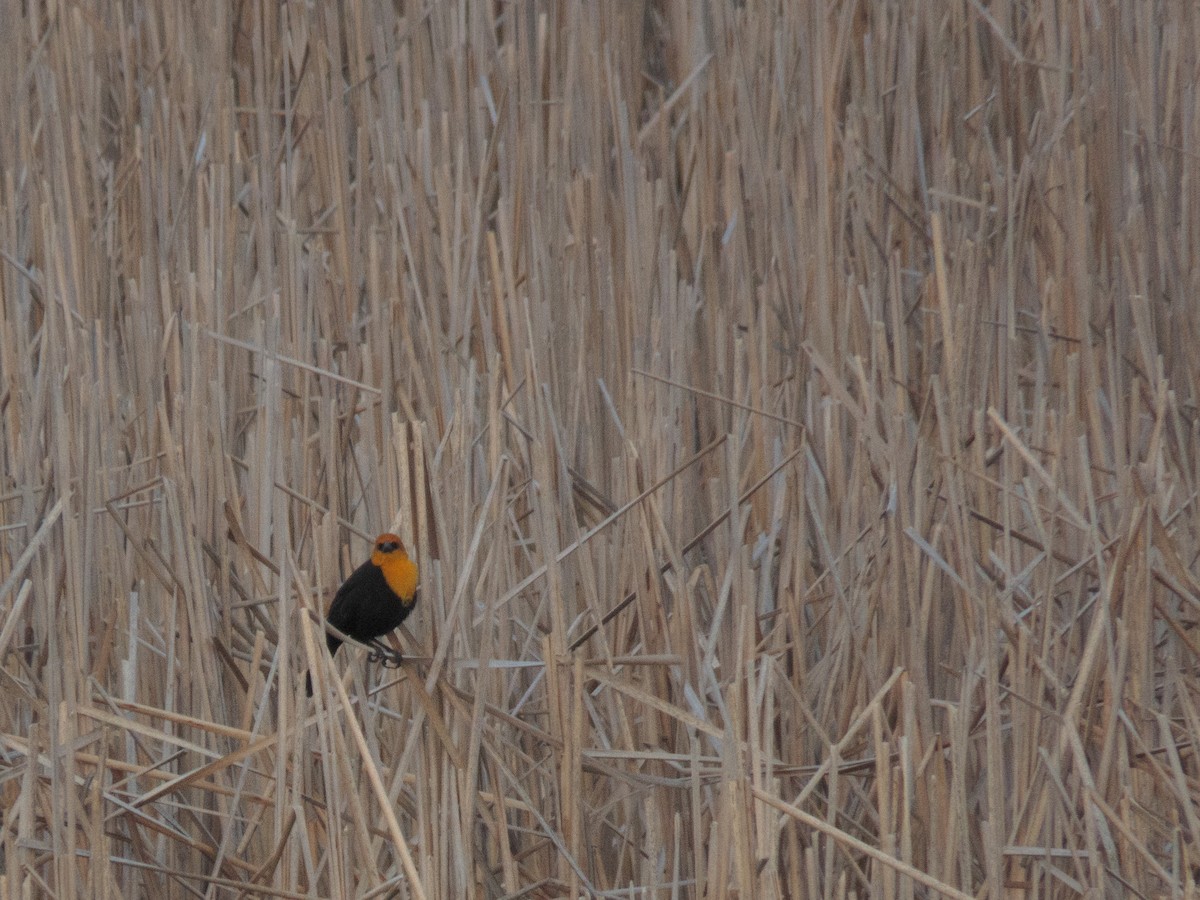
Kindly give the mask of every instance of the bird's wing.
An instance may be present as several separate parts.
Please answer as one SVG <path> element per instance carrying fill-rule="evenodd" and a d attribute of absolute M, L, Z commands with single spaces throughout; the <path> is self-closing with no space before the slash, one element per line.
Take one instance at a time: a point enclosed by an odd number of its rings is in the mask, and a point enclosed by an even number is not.
<path fill-rule="evenodd" d="M 366 589 L 370 580 L 367 570 L 373 564 L 368 561 L 359 566 L 340 586 L 330 606 L 327 616 L 327 621 L 346 635 L 353 635 L 358 629 L 358 619 L 361 612 L 361 593 Z M 332 634 L 327 634 L 327 643 L 332 654 L 342 642 Z"/>

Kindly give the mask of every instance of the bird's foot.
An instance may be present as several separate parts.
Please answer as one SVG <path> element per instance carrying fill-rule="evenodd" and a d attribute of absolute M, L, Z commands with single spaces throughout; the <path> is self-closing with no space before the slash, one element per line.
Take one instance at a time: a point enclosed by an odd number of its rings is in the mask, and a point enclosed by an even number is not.
<path fill-rule="evenodd" d="M 379 663 L 386 669 L 390 669 L 399 668 L 403 660 L 402 654 L 383 644 L 377 641 L 371 641 L 369 645 L 375 649 L 367 656 L 367 661 L 371 663 Z"/>

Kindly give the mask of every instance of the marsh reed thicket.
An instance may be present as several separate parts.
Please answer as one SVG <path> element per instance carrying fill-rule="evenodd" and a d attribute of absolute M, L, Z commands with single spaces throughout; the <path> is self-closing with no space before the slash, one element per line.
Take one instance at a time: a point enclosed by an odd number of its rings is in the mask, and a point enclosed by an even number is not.
<path fill-rule="evenodd" d="M 1198 440 L 1200 315 L 1200 11 L 1190 0 L 798 2 L 216 3 L 85 1 L 0 4 L 0 893 L 16 897 L 1190 897 L 1200 858 Z M 367 666 L 361 649 L 338 655 L 325 691 L 306 701 L 302 673 L 326 662 L 317 614 L 382 529 L 417 548 L 423 597 L 398 639 L 410 661 L 398 673 Z"/>

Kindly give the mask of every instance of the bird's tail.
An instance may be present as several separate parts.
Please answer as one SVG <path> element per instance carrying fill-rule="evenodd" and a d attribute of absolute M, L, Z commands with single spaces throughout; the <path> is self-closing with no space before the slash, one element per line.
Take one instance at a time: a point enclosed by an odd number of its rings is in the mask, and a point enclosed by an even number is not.
<path fill-rule="evenodd" d="M 338 649 L 341 645 L 342 641 L 332 635 L 327 635 L 327 645 L 331 655 L 336 655 Z M 313 689 L 311 671 L 306 672 L 306 696 L 310 698 L 313 694 Z"/>

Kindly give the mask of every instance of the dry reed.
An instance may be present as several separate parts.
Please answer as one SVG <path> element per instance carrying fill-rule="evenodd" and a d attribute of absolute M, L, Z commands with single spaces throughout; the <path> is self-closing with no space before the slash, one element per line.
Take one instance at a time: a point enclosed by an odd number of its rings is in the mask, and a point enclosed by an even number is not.
<path fill-rule="evenodd" d="M 5 896 L 792 897 L 1192 896 L 1200 854 L 1197 528 L 1200 232 L 1196 206 L 1200 13 L 1192 2 L 865 2 L 159 3 L 95 1 L 0 5 L 0 805 L 0 890 Z M 398 673 L 367 667 L 359 649 L 327 661 L 314 612 L 387 526 L 419 550 L 423 599 L 399 639 L 411 661 Z M 324 666 L 324 690 L 306 702 L 302 672 Z"/>

